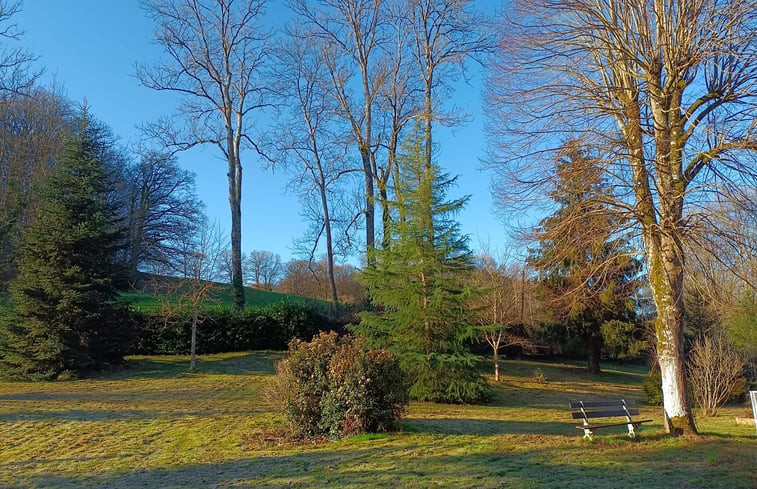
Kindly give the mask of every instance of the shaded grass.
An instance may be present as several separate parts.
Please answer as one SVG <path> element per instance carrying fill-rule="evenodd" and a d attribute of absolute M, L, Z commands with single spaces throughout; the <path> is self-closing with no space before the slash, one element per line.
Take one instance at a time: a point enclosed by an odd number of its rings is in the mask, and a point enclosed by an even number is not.
<path fill-rule="evenodd" d="M 752 427 L 735 426 L 732 416 L 744 407 L 725 408 L 717 418 L 698 419 L 703 438 L 670 438 L 657 433 L 662 428 L 660 408 L 641 406 L 642 416 L 654 419 L 637 441 L 627 440 L 622 428 L 601 430 L 593 443 L 585 443 L 569 418 L 567 404 L 572 398 L 629 397 L 641 400 L 642 371 L 635 367 L 605 367 L 606 373 L 596 377 L 569 363 L 507 362 L 492 404 L 480 406 L 448 406 L 430 403 L 412 403 L 401 432 L 389 435 L 360 435 L 337 442 L 297 445 L 266 436 L 279 430 L 282 419 L 261 393 L 280 353 L 260 352 L 201 356 L 197 371 L 187 373 L 187 357 L 131 357 L 129 367 L 92 379 L 65 382 L 31 383 L 0 383 L 0 487 L 76 488 L 81 487 L 288 487 L 365 488 L 369 487 L 532 488 L 642 487 L 649 488 L 755 488 L 754 470 L 757 459 L 757 438 Z M 534 368 L 541 369 L 549 381 L 540 384 L 532 377 Z"/>

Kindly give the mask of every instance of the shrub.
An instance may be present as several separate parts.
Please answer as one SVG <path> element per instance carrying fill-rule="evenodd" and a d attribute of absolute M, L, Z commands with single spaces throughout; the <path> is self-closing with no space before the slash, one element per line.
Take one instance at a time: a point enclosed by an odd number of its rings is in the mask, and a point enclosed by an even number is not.
<path fill-rule="evenodd" d="M 327 436 L 334 438 L 357 433 L 390 431 L 397 429 L 399 420 L 407 405 L 408 397 L 406 382 L 396 357 L 386 350 L 369 350 L 361 340 L 346 336 L 340 338 L 335 332 L 318 334 L 310 343 L 295 340 L 290 344 L 289 357 L 277 366 L 277 375 L 269 389 L 282 405 L 285 416 L 293 433 L 310 437 Z"/>
<path fill-rule="evenodd" d="M 643 388 L 647 397 L 647 404 L 653 406 L 659 406 L 663 405 L 663 397 L 661 385 L 661 373 L 659 368 L 654 368 L 646 377 L 643 383 Z"/>
<path fill-rule="evenodd" d="M 736 393 L 742 380 L 745 386 L 744 372 L 745 358 L 727 339 L 724 335 L 717 335 L 710 337 L 703 337 L 696 340 L 689 355 L 687 363 L 690 383 L 695 400 L 705 416 L 714 416 L 718 407 L 724 403 Z"/>

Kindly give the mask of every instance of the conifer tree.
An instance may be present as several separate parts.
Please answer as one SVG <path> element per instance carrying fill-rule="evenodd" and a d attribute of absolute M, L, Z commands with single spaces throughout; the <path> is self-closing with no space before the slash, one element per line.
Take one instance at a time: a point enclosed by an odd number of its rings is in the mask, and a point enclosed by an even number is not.
<path fill-rule="evenodd" d="M 397 193 L 401 195 L 401 219 L 394 219 L 390 225 L 391 239 L 385 249 L 375 250 L 370 265 L 363 273 L 362 277 L 376 311 L 362 314 L 360 324 L 354 327 L 355 333 L 367 337 L 375 346 L 389 349 L 397 355 L 412 381 L 410 393 L 414 399 L 442 402 L 475 402 L 487 397 L 487 387 L 476 369 L 477 357 L 471 353 L 466 342 L 474 336 L 466 305 L 471 290 L 467 287 L 472 269 L 472 257 L 467 245 L 467 237 L 461 236 L 454 216 L 466 203 L 467 197 L 451 201 L 445 200 L 446 193 L 456 180 L 442 173 L 437 165 L 427 165 L 422 129 L 418 126 L 405 143 L 401 164 L 402 176 Z M 400 214 L 396 201 L 392 207 Z"/>
<path fill-rule="evenodd" d="M 19 245 L 19 274 L 11 284 L 11 309 L 0 326 L 0 368 L 8 377 L 26 379 L 53 379 L 65 372 L 72 373 L 121 361 L 128 341 L 126 309 L 116 303 L 118 281 L 123 270 L 115 258 L 123 243 L 123 235 L 114 206 L 108 198 L 110 192 L 105 164 L 97 156 L 102 150 L 88 128 L 91 123 L 85 107 L 82 112 L 80 128 L 67 143 L 64 155 L 56 162 L 53 172 L 40 191 L 40 202 L 36 217 L 22 234 Z"/>
<path fill-rule="evenodd" d="M 587 354 L 588 368 L 591 373 L 600 373 L 599 361 L 605 333 L 617 340 L 633 329 L 635 304 L 632 299 L 639 287 L 640 262 L 635 257 L 627 239 L 617 233 L 624 223 L 606 209 L 611 191 L 603 180 L 598 161 L 580 147 L 580 141 L 572 141 L 565 144 L 563 153 L 556 163 L 557 183 L 549 195 L 557 207 L 553 214 L 543 219 L 535 233 L 539 243 L 528 259 L 540 274 L 540 290 L 547 304 L 553 322 L 565 328 L 568 336 L 578 338 Z"/>

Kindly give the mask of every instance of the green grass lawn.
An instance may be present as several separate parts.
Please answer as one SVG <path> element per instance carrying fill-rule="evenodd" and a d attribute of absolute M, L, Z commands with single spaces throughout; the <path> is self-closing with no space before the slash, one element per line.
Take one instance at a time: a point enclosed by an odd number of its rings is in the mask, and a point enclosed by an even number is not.
<path fill-rule="evenodd" d="M 656 420 L 642 429 L 640 440 L 628 440 L 622 427 L 599 431 L 593 443 L 584 442 L 569 415 L 568 402 L 573 399 L 626 397 L 642 400 L 643 369 L 605 366 L 603 376 L 588 375 L 578 364 L 507 361 L 492 403 L 482 406 L 451 406 L 428 403 L 412 403 L 400 434 L 358 436 L 337 442 L 300 445 L 278 441 L 275 436 L 282 420 L 261 394 L 279 353 L 258 352 L 201 356 L 198 372 L 188 374 L 186 357 L 131 357 L 129 367 L 95 379 L 42 383 L 0 383 L 0 487 L 69 488 L 94 487 L 122 488 L 243 487 L 284 488 L 371 488 L 375 487 L 526 488 L 753 488 L 757 486 L 757 438 L 753 427 L 736 426 L 733 417 L 746 414 L 746 406 L 724 408 L 716 418 L 698 418 L 702 438 L 669 438 L 660 433 L 662 422 L 660 407 L 641 407 L 643 417 Z M 544 384 L 533 379 L 536 368 L 548 379 Z"/>

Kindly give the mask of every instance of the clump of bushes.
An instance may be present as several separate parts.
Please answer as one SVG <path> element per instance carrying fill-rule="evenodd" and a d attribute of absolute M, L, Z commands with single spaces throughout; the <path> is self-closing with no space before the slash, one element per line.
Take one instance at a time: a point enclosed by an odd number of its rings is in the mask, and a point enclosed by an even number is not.
<path fill-rule="evenodd" d="M 405 411 L 409 400 L 407 383 L 396 356 L 385 350 L 372 350 L 367 348 L 363 340 L 330 332 L 318 334 L 310 343 L 294 339 L 289 346 L 289 357 L 277 365 L 277 374 L 269 389 L 269 397 L 281 405 L 291 430 L 296 436 L 337 438 L 353 434 L 393 431 L 398 429 L 401 416 Z"/>

